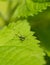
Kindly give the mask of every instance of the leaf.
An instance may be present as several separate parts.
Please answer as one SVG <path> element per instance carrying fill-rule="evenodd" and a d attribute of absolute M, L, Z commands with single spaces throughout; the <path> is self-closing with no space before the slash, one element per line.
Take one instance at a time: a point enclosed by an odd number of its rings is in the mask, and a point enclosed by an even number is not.
<path fill-rule="evenodd" d="M 16 47 L 12 46 L 14 47 L 10 46 L 1 46 L 0 49 L 0 65 L 4 65 L 2 64 L 7 65 L 23 65 L 21 64 L 26 65 L 34 65 L 32 64 L 37 65 L 43 65 L 45 62 L 43 57 L 44 53 L 43 53 L 41 48 L 39 48 L 36 44 L 35 47 L 33 45 L 34 49 L 32 49 L 26 46 L 14 46 Z"/>
<path fill-rule="evenodd" d="M 19 3 L 20 3 L 15 12 L 13 16 L 15 19 L 15 17 L 19 17 L 22 16 L 23 17 L 32 16 L 36 14 L 38 14 L 38 12 L 43 12 L 41 11 L 47 8 L 47 3 L 45 2 L 41 3 L 37 2 L 35 2 L 32 0 L 20 0 Z"/>
<path fill-rule="evenodd" d="M 0 29 L 0 65 L 4 65 L 2 64 L 7 65 L 23 65 L 21 64 L 26 65 L 34 65 L 32 64 L 37 65 L 41 65 L 45 64 L 45 60 L 44 59 L 45 53 L 44 53 L 42 48 L 40 48 L 39 43 L 40 41 L 35 38 L 37 37 L 33 36 L 34 32 L 30 31 L 30 27 L 29 23 L 25 20 L 21 21 L 20 19 L 18 22 L 14 22 L 10 23 L 7 27 L 6 25 L 1 31 Z"/>

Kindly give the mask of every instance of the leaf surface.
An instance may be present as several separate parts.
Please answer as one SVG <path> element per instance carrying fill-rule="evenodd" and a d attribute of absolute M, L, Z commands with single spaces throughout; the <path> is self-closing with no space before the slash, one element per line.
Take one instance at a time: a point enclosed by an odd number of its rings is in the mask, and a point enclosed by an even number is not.
<path fill-rule="evenodd" d="M 40 3 L 39 1 L 35 2 L 34 0 L 20 0 L 19 3 L 19 5 L 16 10 L 13 16 L 14 17 L 18 16 L 17 17 L 23 16 L 21 17 L 33 16 L 34 14 L 38 14 L 38 12 L 43 12 L 41 11 L 47 8 L 47 3 L 45 2 Z"/>
<path fill-rule="evenodd" d="M 23 65 L 21 64 L 26 65 L 34 65 L 32 64 L 37 65 L 41 65 L 45 64 L 44 55 L 45 57 L 45 55 L 42 48 L 40 48 L 39 43 L 40 41 L 37 40 L 35 36 L 33 36 L 34 32 L 30 31 L 30 26 L 26 20 L 23 21 L 19 20 L 18 22 L 14 22 L 10 23 L 7 27 L 6 25 L 1 31 L 0 29 L 0 65 L 4 65 L 2 64 L 7 65 Z"/>

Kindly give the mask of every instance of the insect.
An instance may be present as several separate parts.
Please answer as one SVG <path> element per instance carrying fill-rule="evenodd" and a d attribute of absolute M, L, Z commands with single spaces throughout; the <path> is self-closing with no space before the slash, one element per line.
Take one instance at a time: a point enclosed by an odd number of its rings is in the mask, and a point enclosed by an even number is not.
<path fill-rule="evenodd" d="M 19 36 L 20 40 L 23 41 L 25 40 L 25 37 L 23 36 Z"/>

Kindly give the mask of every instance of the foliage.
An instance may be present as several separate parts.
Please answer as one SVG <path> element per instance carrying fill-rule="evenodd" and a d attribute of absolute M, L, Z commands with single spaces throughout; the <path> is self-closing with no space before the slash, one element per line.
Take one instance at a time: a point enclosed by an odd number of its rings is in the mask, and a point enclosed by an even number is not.
<path fill-rule="evenodd" d="M 47 20 L 43 21 L 45 19 L 42 19 L 44 16 L 46 20 L 47 18 L 46 19 L 46 14 L 49 15 L 50 15 L 50 14 L 45 12 L 47 12 L 47 10 L 50 12 L 48 9 L 48 6 L 50 9 L 50 1 L 48 0 L 0 0 L 0 65 L 4 65 L 2 64 L 7 65 L 44 65 L 44 64 L 46 65 L 47 60 L 45 61 L 44 57 L 46 54 L 47 52 L 47 54 L 50 58 L 50 24 L 49 20 L 50 22 L 50 16 L 47 22 L 45 21 Z M 36 33 L 33 32 L 35 31 Z M 45 14 L 45 16 L 43 15 Z M 39 21 L 40 20 L 42 21 Z"/>
<path fill-rule="evenodd" d="M 40 42 L 37 40 L 36 41 L 36 37 L 32 36 L 33 34 L 34 33 L 30 31 L 30 27 L 26 21 L 17 21 L 19 22 L 15 23 L 14 22 L 9 25 L 9 26 L 5 28 L 0 31 L 0 46 L 1 44 L 0 49 L 0 57 L 1 55 L 0 62 L 1 60 L 0 64 L 3 65 L 4 64 L 5 65 L 9 64 L 7 65 L 12 65 L 10 64 L 14 65 L 18 64 L 19 65 L 23 65 L 21 64 L 26 65 L 34 65 L 32 64 L 39 65 L 43 65 L 45 63 L 44 59 L 43 55 L 44 57 L 44 53 L 42 49 L 40 48 L 38 43 Z"/>

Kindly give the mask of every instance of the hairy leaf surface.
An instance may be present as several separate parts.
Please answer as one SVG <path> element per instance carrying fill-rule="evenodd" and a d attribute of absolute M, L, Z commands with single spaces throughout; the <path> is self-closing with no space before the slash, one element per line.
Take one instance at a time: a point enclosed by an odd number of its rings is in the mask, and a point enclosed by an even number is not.
<path fill-rule="evenodd" d="M 19 3 L 20 3 L 15 12 L 13 17 L 18 16 L 18 17 L 23 16 L 21 17 L 26 17 L 31 15 L 32 17 L 34 14 L 38 14 L 37 13 L 42 11 L 43 10 L 47 8 L 47 3 L 45 2 L 41 3 L 37 2 L 34 2 L 34 0 L 20 0 Z"/>
<path fill-rule="evenodd" d="M 39 41 L 37 40 L 35 36 L 33 36 L 34 32 L 30 31 L 30 26 L 26 20 L 22 21 L 19 21 L 15 23 L 15 22 L 10 23 L 7 27 L 6 25 L 1 31 L 0 29 L 0 65 L 4 65 L 2 64 L 7 65 L 23 65 L 21 64 L 26 65 L 34 65 L 32 64 L 37 65 L 41 65 L 45 64 L 44 56 L 45 54 L 44 55 L 43 49 L 41 49 L 39 45 Z"/>
<path fill-rule="evenodd" d="M 41 48 L 40 48 L 36 45 L 32 47 L 37 49 L 32 49 L 26 46 L 15 46 L 17 47 L 8 46 L 4 47 L 6 46 L 1 47 L 3 46 L 0 47 L 0 65 L 4 65 L 2 64 L 7 65 L 23 65 L 21 64 L 26 65 L 34 65 L 32 64 L 37 65 L 43 65 L 45 62 L 43 56 L 44 54 Z"/>

